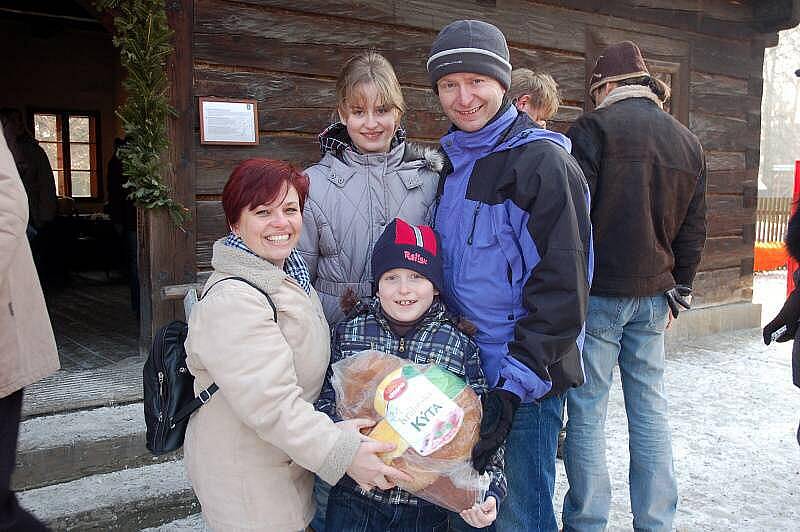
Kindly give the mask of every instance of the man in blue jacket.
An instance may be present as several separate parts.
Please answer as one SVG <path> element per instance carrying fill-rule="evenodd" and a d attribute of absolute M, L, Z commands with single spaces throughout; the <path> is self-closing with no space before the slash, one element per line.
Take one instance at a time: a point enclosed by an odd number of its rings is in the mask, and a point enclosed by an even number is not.
<path fill-rule="evenodd" d="M 504 442 L 509 494 L 496 522 L 498 531 L 558 530 L 552 505 L 557 439 L 561 423 L 564 391 L 583 383 L 581 352 L 591 272 L 591 235 L 588 188 L 580 168 L 570 154 L 570 141 L 562 135 L 542 129 L 508 102 L 506 96 L 512 72 L 506 39 L 497 27 L 481 21 L 459 20 L 443 28 L 433 43 L 427 65 L 432 85 L 453 128 L 440 141 L 449 162 L 443 172 L 434 223 L 442 241 L 445 276 L 443 294 L 449 308 L 476 323 L 482 365 L 491 389 L 485 396 L 480 439 L 473 452 L 473 464 L 482 471 L 495 450 Z"/>

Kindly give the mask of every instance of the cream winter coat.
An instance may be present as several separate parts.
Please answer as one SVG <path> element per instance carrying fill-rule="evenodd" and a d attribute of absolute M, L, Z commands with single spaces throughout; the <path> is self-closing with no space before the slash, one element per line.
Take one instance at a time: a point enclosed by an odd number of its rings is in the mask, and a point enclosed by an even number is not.
<path fill-rule="evenodd" d="M 58 370 L 60 366 L 54 337 L 26 234 L 28 215 L 28 201 L 13 158 L 0 130 L 0 398 L 5 397 L 30 384 Z"/>
<path fill-rule="evenodd" d="M 218 241 L 214 244 L 212 263 L 214 271 L 205 288 L 226 277 L 241 276 L 268 293 L 277 308 L 277 324 L 265 296 L 241 281 L 224 281 L 211 288 L 191 312 L 186 348 L 188 369 L 195 377 L 196 393 L 216 382 L 220 389 L 190 418 L 184 445 L 184 459 L 206 521 L 216 532 L 257 531 L 279 532 L 303 530 L 315 512 L 312 496 L 313 471 L 330 484 L 338 482 L 354 457 L 360 441 L 357 433 L 341 431 L 327 416 L 314 410 L 329 361 L 329 330 L 317 295 L 312 288 L 310 296 L 285 273 L 264 260 Z"/>
<path fill-rule="evenodd" d="M 442 168 L 443 158 L 437 151 L 407 142 L 401 142 L 387 153 L 377 154 L 361 154 L 347 148 L 341 148 L 350 141 L 342 127 L 330 127 L 321 137 L 321 142 L 328 150 L 319 163 L 305 170 L 310 179 L 310 189 L 303 216 L 304 229 L 298 247 L 310 269 L 312 283 L 320 295 L 326 317 L 332 326 L 345 318 L 338 304 L 341 297 L 349 287 L 362 299 L 372 296 L 371 255 L 373 246 L 387 225 L 397 217 L 415 225 L 429 223 L 439 180 L 438 171 Z M 339 142 L 331 145 L 330 135 L 336 136 Z"/>

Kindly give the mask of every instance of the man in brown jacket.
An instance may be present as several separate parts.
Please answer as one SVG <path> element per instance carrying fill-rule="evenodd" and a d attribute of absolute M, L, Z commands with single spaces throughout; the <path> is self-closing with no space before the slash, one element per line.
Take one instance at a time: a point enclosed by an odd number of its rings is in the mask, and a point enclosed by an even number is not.
<path fill-rule="evenodd" d="M 10 479 L 14 466 L 22 402 L 22 388 L 60 369 L 58 354 L 47 311 L 26 235 L 28 219 L 28 201 L 14 162 L 3 135 L 0 132 L 0 369 L 0 468 L 0 530 L 34 532 L 48 529 L 18 505 L 15 495 L 10 489 Z"/>

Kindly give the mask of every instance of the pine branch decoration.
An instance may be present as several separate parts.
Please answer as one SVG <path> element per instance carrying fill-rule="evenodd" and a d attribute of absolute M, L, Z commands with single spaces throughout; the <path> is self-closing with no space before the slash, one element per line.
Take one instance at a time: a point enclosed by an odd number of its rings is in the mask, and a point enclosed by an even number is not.
<path fill-rule="evenodd" d="M 121 119 L 127 142 L 120 150 L 119 154 L 127 181 L 123 186 L 130 191 L 128 197 L 140 207 L 147 209 L 166 209 L 177 226 L 181 228 L 190 216 L 188 209 L 173 199 L 171 189 L 161 178 L 163 171 L 173 171 L 165 165 L 164 158 L 168 148 L 167 121 L 171 116 L 177 116 L 177 112 L 169 105 L 169 83 L 166 71 L 166 63 L 172 51 L 172 31 L 169 27 L 163 0 L 95 0 L 98 11 L 108 11 L 114 14 L 115 35 L 112 42 L 119 49 L 122 66 L 127 70 L 127 77 L 123 83 L 127 93 L 127 100 L 117 111 L 117 116 Z"/>

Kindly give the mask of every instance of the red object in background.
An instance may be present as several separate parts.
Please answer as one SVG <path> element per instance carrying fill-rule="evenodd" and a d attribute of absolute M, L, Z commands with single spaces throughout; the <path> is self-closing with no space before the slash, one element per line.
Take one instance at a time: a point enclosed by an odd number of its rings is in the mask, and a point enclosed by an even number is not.
<path fill-rule="evenodd" d="M 794 214 L 798 206 L 798 202 L 800 202 L 800 160 L 795 161 L 795 171 L 793 197 L 792 204 L 791 213 Z M 789 257 L 787 261 L 787 297 L 794 289 L 794 283 L 793 281 L 794 273 L 798 268 L 798 262 L 791 257 Z"/>

